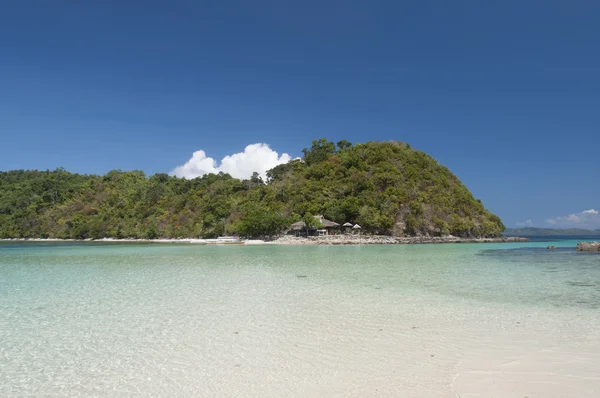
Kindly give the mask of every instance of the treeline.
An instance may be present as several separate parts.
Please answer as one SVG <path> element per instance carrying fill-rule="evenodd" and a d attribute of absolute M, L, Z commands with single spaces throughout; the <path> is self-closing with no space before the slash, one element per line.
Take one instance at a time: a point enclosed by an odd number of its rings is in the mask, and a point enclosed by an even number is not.
<path fill-rule="evenodd" d="M 303 150 L 304 157 L 278 166 L 267 172 L 267 181 L 263 181 L 256 172 L 249 180 L 239 180 L 227 174 L 211 174 L 189 180 L 160 173 L 148 177 L 141 171 L 112 171 L 103 176 L 74 174 L 61 169 L 50 171 L 16 171 L 0 172 L 0 238 L 168 238 L 213 237 L 228 232 L 250 237 L 271 236 L 282 232 L 293 222 L 320 214 L 341 224 L 347 221 L 360 224 L 366 233 L 397 235 L 417 235 L 498 236 L 504 229 L 501 219 L 489 212 L 446 167 L 440 165 L 430 156 L 401 142 L 371 142 L 353 145 L 347 141 L 334 143 L 321 139 L 313 141 L 312 146 Z"/>

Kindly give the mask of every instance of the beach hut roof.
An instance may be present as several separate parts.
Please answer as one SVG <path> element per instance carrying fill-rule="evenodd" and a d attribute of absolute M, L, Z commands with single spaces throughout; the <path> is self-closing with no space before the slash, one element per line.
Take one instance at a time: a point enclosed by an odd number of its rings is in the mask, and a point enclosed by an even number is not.
<path fill-rule="evenodd" d="M 340 226 L 341 225 L 333 221 L 325 219 L 323 215 L 318 215 L 313 217 L 320 222 L 324 227 L 335 228 Z"/>
<path fill-rule="evenodd" d="M 345 227 L 353 227 L 353 224 L 349 222 L 347 222 L 342 225 Z"/>
<path fill-rule="evenodd" d="M 297 222 L 292 224 L 290 228 L 292 230 L 302 230 L 306 228 L 306 223 L 305 225 L 304 221 L 299 221 Z"/>
<path fill-rule="evenodd" d="M 357 224 L 353 226 L 353 229 L 361 229 L 361 226 L 358 224 Z"/>
<path fill-rule="evenodd" d="M 324 225 L 322 226 L 329 227 L 338 227 L 341 225 L 333 221 L 331 221 L 323 218 L 319 221 Z"/>
<path fill-rule="evenodd" d="M 323 227 L 334 228 L 340 227 L 340 224 L 337 223 L 326 219 L 321 216 L 315 216 L 315 220 L 316 219 L 322 223 Z M 304 221 L 299 221 L 294 223 L 290 226 L 290 230 L 303 230 L 307 227 Z M 311 229 L 315 229 L 312 226 Z"/>

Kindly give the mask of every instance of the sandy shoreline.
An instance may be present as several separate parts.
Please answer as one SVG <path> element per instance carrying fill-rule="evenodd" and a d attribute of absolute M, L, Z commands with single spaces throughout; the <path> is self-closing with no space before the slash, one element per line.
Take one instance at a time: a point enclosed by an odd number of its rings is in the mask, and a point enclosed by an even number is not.
<path fill-rule="evenodd" d="M 401 237 L 366 235 L 331 235 L 333 236 L 310 237 L 301 237 L 283 236 L 273 240 L 258 240 L 254 239 L 242 241 L 248 245 L 360 245 L 383 244 L 437 244 L 460 243 L 495 243 L 518 242 L 528 242 L 529 238 L 511 237 L 487 238 L 463 238 L 451 236 L 443 237 Z M 117 239 L 113 238 L 93 239 L 87 239 L 83 240 L 75 239 L 41 238 L 6 238 L 0 240 L 0 242 L 92 242 L 105 243 L 155 243 L 164 244 L 168 243 L 183 244 L 220 244 L 203 239 Z"/>

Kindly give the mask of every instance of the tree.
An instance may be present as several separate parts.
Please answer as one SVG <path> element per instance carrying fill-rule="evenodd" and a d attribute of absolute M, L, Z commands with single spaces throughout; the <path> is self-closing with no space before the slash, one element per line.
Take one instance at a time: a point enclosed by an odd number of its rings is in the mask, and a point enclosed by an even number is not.
<path fill-rule="evenodd" d="M 243 207 L 241 219 L 237 227 L 237 232 L 243 236 L 252 237 L 269 237 L 277 234 L 283 230 L 287 225 L 287 218 L 281 215 L 281 213 L 277 211 L 273 211 L 269 209 L 261 203 L 252 203 L 254 202 L 245 204 Z"/>
<path fill-rule="evenodd" d="M 310 228 L 311 229 L 315 229 L 322 228 L 323 226 L 321 222 L 317 219 L 310 213 L 306 212 L 302 220 L 305 224 L 305 228 L 307 236 L 308 236 Z"/>
<path fill-rule="evenodd" d="M 294 159 L 286 163 L 278 165 L 271 169 L 266 172 L 267 179 L 267 183 L 270 183 L 276 180 L 280 180 L 290 173 L 297 171 L 305 165 L 298 159 Z"/>
<path fill-rule="evenodd" d="M 255 171 L 252 175 L 250 179 L 250 180 L 254 187 L 255 186 L 264 185 L 263 179 L 262 178 L 259 174 L 259 173 Z"/>
<path fill-rule="evenodd" d="M 352 147 L 352 143 L 344 139 L 338 142 L 337 143 L 338 150 L 341 151 L 349 148 Z"/>
<path fill-rule="evenodd" d="M 312 165 L 316 163 L 322 162 L 328 159 L 332 155 L 336 152 L 335 144 L 331 142 L 324 138 L 320 138 L 322 139 L 312 141 L 311 149 L 304 148 L 302 151 L 304 155 L 304 160 L 308 165 Z"/>

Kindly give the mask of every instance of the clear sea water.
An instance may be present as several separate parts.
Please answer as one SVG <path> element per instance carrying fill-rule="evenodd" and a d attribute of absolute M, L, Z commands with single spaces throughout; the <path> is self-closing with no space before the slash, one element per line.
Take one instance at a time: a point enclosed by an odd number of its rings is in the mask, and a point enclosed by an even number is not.
<path fill-rule="evenodd" d="M 526 243 L 366 246 L 219 246 L 77 243 L 0 243 L 0 396 L 491 396 L 600 396 L 600 255 L 574 252 L 578 239 L 554 239 Z M 550 243 L 559 249 L 545 249 Z"/>

